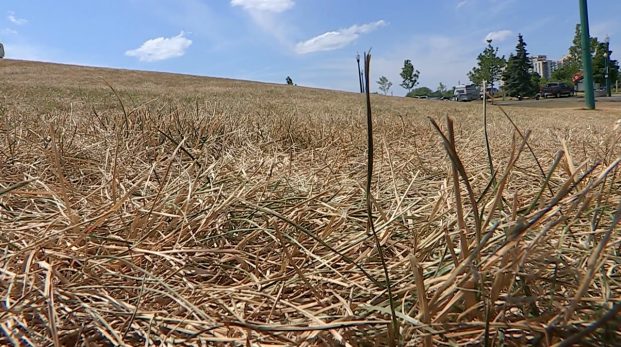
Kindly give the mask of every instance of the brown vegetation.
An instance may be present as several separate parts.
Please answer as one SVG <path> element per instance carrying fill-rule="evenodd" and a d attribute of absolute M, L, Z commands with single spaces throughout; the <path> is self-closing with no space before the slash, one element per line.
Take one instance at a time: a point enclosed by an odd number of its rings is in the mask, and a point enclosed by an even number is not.
<path fill-rule="evenodd" d="M 1 344 L 62 345 L 332 345 L 363 346 L 387 343 L 390 309 L 376 246 L 367 227 L 365 193 L 366 145 L 365 105 L 362 95 L 304 88 L 165 74 L 74 67 L 4 60 L 0 62 L 0 339 Z M 496 174 L 492 177 L 487 158 L 481 105 L 373 96 L 375 139 L 375 166 L 372 191 L 376 230 L 388 264 L 402 341 L 406 345 L 570 345 L 613 345 L 621 340 L 619 310 L 621 299 L 621 237 L 618 224 L 621 212 L 621 136 L 620 109 L 613 106 L 600 110 L 510 108 L 507 116 L 498 108 L 488 107 L 489 139 Z"/>

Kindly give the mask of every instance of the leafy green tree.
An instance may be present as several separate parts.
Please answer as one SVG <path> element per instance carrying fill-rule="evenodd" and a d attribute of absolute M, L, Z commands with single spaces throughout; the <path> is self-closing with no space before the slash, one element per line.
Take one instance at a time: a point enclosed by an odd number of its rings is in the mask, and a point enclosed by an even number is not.
<path fill-rule="evenodd" d="M 378 85 L 380 90 L 385 94 L 383 95 L 387 95 L 388 92 L 392 85 L 392 81 L 391 83 L 385 76 L 381 76 L 377 82 Z"/>
<path fill-rule="evenodd" d="M 574 68 L 580 69 L 582 62 L 582 58 L 581 35 L 581 28 L 580 24 L 576 24 L 574 37 L 572 41 L 572 46 L 570 46 L 568 54 L 564 64 L 569 65 L 574 65 Z"/>
<path fill-rule="evenodd" d="M 415 69 L 410 59 L 406 59 L 400 75 L 404 81 L 400 85 L 410 93 L 414 87 L 418 84 L 418 80 L 420 73 L 419 71 Z"/>
<path fill-rule="evenodd" d="M 286 80 L 287 85 L 294 85 L 292 78 L 289 75 L 288 77 L 287 75 Z"/>
<path fill-rule="evenodd" d="M 575 35 L 567 56 L 560 67 L 552 73 L 552 79 L 571 83 L 574 75 L 582 70 L 582 51 L 581 44 L 580 25 L 576 25 Z M 606 44 L 600 41 L 595 37 L 591 37 L 590 40 L 591 53 L 593 58 L 593 76 L 594 82 L 605 85 Z M 619 73 L 619 64 L 617 60 L 611 59 L 609 62 L 609 75 L 612 85 L 617 81 Z M 612 54 L 611 50 L 608 54 Z"/>
<path fill-rule="evenodd" d="M 574 64 L 578 65 L 579 70 L 582 66 L 582 57 L 581 34 L 581 28 L 580 24 L 576 24 L 575 33 L 574 37 L 572 41 L 572 45 L 569 49 L 569 51 L 567 59 L 569 64 Z M 591 54 L 593 55 L 596 51 L 598 47 L 598 43 L 597 38 L 591 37 L 590 40 Z"/>
<path fill-rule="evenodd" d="M 607 47 L 606 43 L 601 43 L 597 42 L 597 48 L 594 55 L 592 65 L 593 63 L 593 79 L 595 83 L 598 83 L 603 86 L 606 82 L 605 76 L 606 56 L 606 51 Z M 611 84 L 614 85 L 618 78 L 619 70 L 619 64 L 617 60 L 609 59 L 609 76 Z M 609 51 L 608 54 L 610 55 L 613 51 Z"/>
<path fill-rule="evenodd" d="M 577 69 L 573 66 L 564 63 L 551 73 L 551 79 L 554 81 L 559 81 L 571 84 L 573 84 L 573 76 L 581 69 Z"/>
<path fill-rule="evenodd" d="M 451 89 L 449 90 L 446 85 L 441 82 L 440 82 L 435 93 L 433 93 L 438 95 L 436 96 L 449 98 L 453 96 L 453 90 Z"/>
<path fill-rule="evenodd" d="M 446 85 L 443 83 L 441 81 L 435 91 L 431 94 L 431 96 L 441 98 L 448 98 L 452 97 L 453 93 L 453 91 L 448 89 Z"/>
<path fill-rule="evenodd" d="M 560 66 L 552 74 L 552 78 L 557 81 L 561 81 L 571 83 L 574 75 L 582 70 L 582 58 L 581 35 L 581 28 L 580 24 L 576 24 L 574 37 L 572 41 L 572 44 L 569 48 L 567 55 Z M 598 46 L 598 42 L 596 38 L 590 38 L 591 52 L 592 54 L 596 52 Z"/>
<path fill-rule="evenodd" d="M 503 68 L 507 65 L 504 56 L 500 57 L 498 55 L 498 47 L 494 48 L 491 44 L 492 40 L 488 40 L 488 45 L 481 54 L 478 55 L 477 60 L 478 61 L 477 66 L 472 69 L 468 74 L 469 79 L 477 86 L 482 86 L 483 81 L 487 81 L 490 87 L 494 87 L 494 82 L 501 80 Z"/>
<path fill-rule="evenodd" d="M 540 77 L 538 82 L 539 88 L 540 88 L 544 86 L 550 82 L 550 80 L 544 77 Z M 572 85 L 571 83 L 568 84 Z"/>
<path fill-rule="evenodd" d="M 534 88 L 534 93 L 536 93 L 540 91 L 541 81 L 542 79 L 540 75 L 536 72 L 532 72 L 531 75 L 531 83 L 533 90 Z"/>
<path fill-rule="evenodd" d="M 437 91 L 441 93 L 443 93 L 447 91 L 447 89 L 446 85 L 445 85 L 441 82 L 440 82 L 437 88 Z"/>
<path fill-rule="evenodd" d="M 405 96 L 410 97 L 430 96 L 434 93 L 430 88 L 426 87 L 422 87 L 418 88 L 412 90 Z"/>
<path fill-rule="evenodd" d="M 502 77 L 504 82 L 504 87 L 506 91 L 507 95 L 520 98 L 532 96 L 537 93 L 537 88 L 534 88 L 531 71 L 533 67 L 527 52 L 526 47 L 527 46 L 521 34 L 519 34 L 515 54 L 511 54 L 508 60 L 507 65 Z"/>

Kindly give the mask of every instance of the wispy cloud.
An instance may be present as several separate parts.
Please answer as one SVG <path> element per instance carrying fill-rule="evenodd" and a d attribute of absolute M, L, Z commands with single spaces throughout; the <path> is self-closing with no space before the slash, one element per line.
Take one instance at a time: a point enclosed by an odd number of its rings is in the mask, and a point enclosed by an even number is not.
<path fill-rule="evenodd" d="M 10 28 L 5 28 L 0 30 L 0 34 L 7 36 L 12 35 L 16 35 L 19 33 L 15 30 Z"/>
<path fill-rule="evenodd" d="M 28 23 L 28 20 L 27 20 L 23 18 L 18 18 L 13 11 L 9 11 L 8 14 L 7 19 L 12 23 L 16 25 L 24 25 Z"/>
<path fill-rule="evenodd" d="M 251 11 L 259 11 L 279 13 L 286 11 L 292 8 L 295 4 L 293 0 L 231 0 L 231 5 L 241 7 L 246 10 Z"/>
<path fill-rule="evenodd" d="M 240 7 L 245 10 L 256 25 L 266 32 L 273 36 L 284 45 L 290 44 L 287 38 L 291 30 L 291 26 L 287 22 L 281 15 L 284 12 L 289 10 L 295 6 L 295 0 L 230 0 L 231 6 Z"/>
<path fill-rule="evenodd" d="M 179 35 L 168 38 L 162 37 L 146 40 L 138 49 L 129 50 L 124 53 L 128 56 L 137 57 L 140 61 L 147 62 L 154 62 L 183 56 L 192 43 L 190 39 L 186 38 L 183 31 Z"/>
<path fill-rule="evenodd" d="M 501 30 L 499 31 L 494 31 L 487 34 L 484 40 L 484 41 L 491 40 L 497 42 L 501 42 L 513 36 L 513 32 L 510 30 Z"/>
<path fill-rule="evenodd" d="M 361 34 L 368 33 L 387 24 L 383 19 L 375 22 L 361 25 L 354 25 L 350 27 L 336 31 L 331 31 L 317 36 L 305 41 L 297 43 L 295 50 L 298 54 L 305 54 L 322 51 L 329 51 L 338 49 L 344 47 L 358 39 Z"/>
<path fill-rule="evenodd" d="M 468 4 L 468 1 L 466 0 L 461 0 L 460 2 L 459 0 L 456 6 L 457 9 L 459 9 L 463 7 Z"/>

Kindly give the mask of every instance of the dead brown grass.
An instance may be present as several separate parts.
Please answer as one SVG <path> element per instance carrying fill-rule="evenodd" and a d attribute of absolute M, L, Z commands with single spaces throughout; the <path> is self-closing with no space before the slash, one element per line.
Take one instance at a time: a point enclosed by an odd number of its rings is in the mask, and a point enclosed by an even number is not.
<path fill-rule="evenodd" d="M 365 193 L 366 159 L 364 100 L 361 95 L 245 82 L 163 74 L 82 68 L 4 60 L 0 62 L 0 230 L 0 294 L 0 337 L 2 344 L 29 345 L 380 345 L 387 342 L 390 312 L 378 254 L 367 228 Z M 372 192 L 376 231 L 387 261 L 403 345 L 555 345 L 571 343 L 612 346 L 621 339 L 618 312 L 621 299 L 621 238 L 619 234 L 621 133 L 618 108 L 595 111 L 510 108 L 509 115 L 525 136 L 520 136 L 502 112 L 492 107 L 487 114 L 496 185 L 490 183 L 480 105 L 373 96 L 375 164 Z M 526 146 L 526 140 L 542 165 L 543 174 Z"/>

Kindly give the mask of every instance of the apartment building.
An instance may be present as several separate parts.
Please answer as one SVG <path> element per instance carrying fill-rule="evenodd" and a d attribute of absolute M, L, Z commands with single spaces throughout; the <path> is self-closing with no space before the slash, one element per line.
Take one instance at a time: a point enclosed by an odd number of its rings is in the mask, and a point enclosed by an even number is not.
<path fill-rule="evenodd" d="M 558 64 L 556 61 L 548 60 L 546 55 L 537 55 L 531 57 L 531 61 L 533 66 L 533 71 L 538 73 L 542 78 L 551 79 L 552 72 L 556 70 L 558 66 Z"/>

